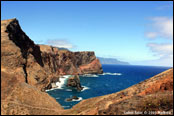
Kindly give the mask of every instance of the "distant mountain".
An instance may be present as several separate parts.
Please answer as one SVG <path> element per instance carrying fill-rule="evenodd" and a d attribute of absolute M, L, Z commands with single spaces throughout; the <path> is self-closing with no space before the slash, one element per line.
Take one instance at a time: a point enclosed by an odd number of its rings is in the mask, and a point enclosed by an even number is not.
<path fill-rule="evenodd" d="M 101 64 L 111 64 L 124 65 L 131 65 L 127 62 L 120 61 L 114 58 L 109 58 L 97 57 L 100 61 Z"/>
<path fill-rule="evenodd" d="M 59 47 L 55 47 L 58 48 L 60 50 L 64 50 L 71 51 L 67 48 Z"/>

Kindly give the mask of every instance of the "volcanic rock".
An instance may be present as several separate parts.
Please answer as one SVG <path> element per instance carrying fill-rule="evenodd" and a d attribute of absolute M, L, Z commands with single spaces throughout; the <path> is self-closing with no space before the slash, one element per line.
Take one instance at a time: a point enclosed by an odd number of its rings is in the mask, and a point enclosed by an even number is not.
<path fill-rule="evenodd" d="M 36 45 L 22 30 L 19 25 L 18 21 L 15 19 L 12 19 L 1 21 L 1 115 L 18 115 L 16 114 L 24 115 L 61 115 L 78 115 L 82 114 L 89 115 L 95 115 L 99 114 L 104 115 L 123 115 L 130 111 L 142 111 L 140 112 L 149 111 L 158 111 L 158 113 L 163 111 L 173 114 L 173 68 L 163 72 L 151 78 L 141 82 L 126 89 L 116 93 L 111 94 L 88 99 L 82 101 L 70 109 L 64 110 L 56 100 L 44 92 L 39 91 L 41 90 L 44 91 L 45 89 L 50 88 L 50 84 L 58 81 L 59 75 L 69 74 L 72 75 L 98 73 L 102 73 L 101 65 L 99 61 L 95 56 L 94 52 L 73 52 L 66 50 L 60 50 L 55 47 L 43 45 Z M 80 86 L 79 82 L 74 82 L 74 80 L 78 81 L 78 78 L 74 77 L 69 85 L 76 86 Z"/>
<path fill-rule="evenodd" d="M 71 101 L 80 99 L 76 96 L 72 96 L 72 98 L 67 98 L 66 101 Z"/>
<path fill-rule="evenodd" d="M 76 87 L 77 89 L 77 91 L 81 91 L 83 88 L 80 83 L 80 79 L 78 75 L 74 75 L 76 76 L 73 76 L 69 78 L 68 77 L 67 86 L 70 87 Z"/>
<path fill-rule="evenodd" d="M 2 71 L 1 74 L 1 114 L 4 115 L 52 115 L 50 114 L 56 115 L 60 114 L 61 111 L 63 111 L 63 108 L 57 103 L 55 99 L 48 95 L 47 93 L 43 92 L 42 92 L 35 87 L 28 84 L 24 82 L 20 82 L 20 81 L 16 79 L 20 77 L 18 77 L 13 74 L 10 74 L 6 72 Z"/>
<path fill-rule="evenodd" d="M 15 19 L 11 19 L 9 20 L 5 20 L 1 21 L 1 63 L 4 69 L 9 71 L 15 73 L 15 75 L 20 75 L 18 79 L 22 82 L 25 82 L 38 88 L 43 91 L 50 87 L 51 82 L 52 78 L 57 77 L 60 75 L 82 74 L 91 73 L 103 73 L 102 68 L 100 63 L 93 52 L 72 52 L 67 50 L 63 50 L 56 47 L 45 45 L 36 45 L 22 30 L 18 22 L 19 21 Z"/>
<path fill-rule="evenodd" d="M 50 96 L 46 93 L 41 91 L 52 88 L 51 83 L 55 83 L 55 82 L 59 81 L 59 77 L 60 75 L 92 73 L 91 72 L 92 69 L 94 73 L 102 73 L 101 65 L 99 61 L 96 62 L 96 58 L 94 52 L 76 52 L 76 53 L 66 50 L 60 50 L 55 47 L 44 45 L 36 45 L 22 30 L 17 19 L 10 19 L 1 21 L 1 114 L 8 114 L 12 115 L 21 114 L 29 114 L 27 115 L 36 114 L 44 115 L 47 114 L 59 114 L 63 109 L 55 99 Z M 93 64 L 94 60 L 97 67 L 93 68 L 87 65 Z M 83 65 L 84 66 L 86 65 L 85 71 L 79 67 Z"/>

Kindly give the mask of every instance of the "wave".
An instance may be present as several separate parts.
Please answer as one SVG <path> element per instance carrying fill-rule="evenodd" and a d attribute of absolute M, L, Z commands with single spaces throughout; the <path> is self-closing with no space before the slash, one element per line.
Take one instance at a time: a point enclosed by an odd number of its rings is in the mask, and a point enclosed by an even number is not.
<path fill-rule="evenodd" d="M 72 89 L 67 89 L 64 91 L 72 91 Z"/>
<path fill-rule="evenodd" d="M 106 72 L 102 74 L 89 74 L 79 75 L 82 77 L 99 77 L 101 75 L 123 75 L 120 73 L 114 73 Z"/>
<path fill-rule="evenodd" d="M 58 89 L 64 89 L 62 88 L 51 88 L 53 89 L 44 90 L 47 92 L 48 91 L 52 91 Z"/>
<path fill-rule="evenodd" d="M 58 98 L 54 98 L 56 99 L 60 99 L 60 97 L 56 97 Z"/>
<path fill-rule="evenodd" d="M 56 82 L 56 84 L 57 88 L 61 88 L 60 89 L 65 86 L 65 84 L 68 78 L 72 76 L 70 75 L 63 75 L 63 76 L 59 78 L 59 81 L 61 82 Z"/>
<path fill-rule="evenodd" d="M 69 77 L 71 77 L 71 75 L 63 75 L 63 76 L 59 78 L 59 81 L 55 83 L 55 85 L 56 87 L 46 90 L 47 91 L 45 92 L 50 91 L 57 89 L 63 89 L 63 87 L 64 87 L 66 82 Z"/>
<path fill-rule="evenodd" d="M 78 97 L 78 99 L 77 100 L 75 99 L 71 100 L 73 101 L 80 101 L 84 99 L 82 97 Z"/>
<path fill-rule="evenodd" d="M 106 72 L 102 74 L 98 74 L 101 75 L 123 75 L 120 73 L 114 73 Z"/>
<path fill-rule="evenodd" d="M 81 91 L 81 92 L 86 90 L 89 89 L 90 89 L 90 88 L 86 86 L 82 86 L 83 88 Z"/>
<path fill-rule="evenodd" d="M 71 106 L 61 106 L 64 108 L 69 108 Z"/>
<path fill-rule="evenodd" d="M 100 77 L 98 75 L 94 74 L 86 74 L 82 75 L 79 76 L 83 77 Z"/>

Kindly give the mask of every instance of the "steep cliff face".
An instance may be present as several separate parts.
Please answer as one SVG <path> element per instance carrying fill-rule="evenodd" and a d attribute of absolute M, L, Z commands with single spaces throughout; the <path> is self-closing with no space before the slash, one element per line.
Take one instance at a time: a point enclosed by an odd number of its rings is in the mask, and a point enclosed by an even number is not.
<path fill-rule="evenodd" d="M 78 52 L 74 53 L 66 50 L 60 50 L 54 47 L 43 45 L 36 45 L 22 30 L 17 20 L 15 19 L 11 19 L 9 20 L 5 20 L 1 21 L 1 114 L 12 114 L 10 115 L 19 114 L 38 114 L 42 115 L 47 114 L 51 115 L 52 114 L 59 114 L 63 109 L 55 99 L 50 96 L 46 93 L 40 91 L 40 90 L 44 91 L 46 89 L 50 87 L 50 83 L 54 82 L 59 80 L 59 75 L 66 74 L 73 74 L 94 73 L 102 73 L 102 70 L 100 62 L 95 62 L 98 67 L 93 68 L 93 73 L 91 70 L 92 67 L 87 67 L 84 72 L 79 66 L 86 65 L 90 64 L 97 59 L 96 58 L 93 52 Z"/>
<path fill-rule="evenodd" d="M 57 103 L 55 99 L 51 97 L 46 93 L 41 92 L 41 91 L 34 86 L 32 86 L 28 84 L 31 79 L 29 78 L 30 74 L 28 74 L 27 67 L 32 64 L 27 63 L 31 61 L 30 57 L 32 56 L 33 60 L 37 64 L 41 67 L 44 67 L 41 57 L 41 53 L 39 47 L 40 46 L 35 45 L 33 41 L 32 42 L 21 29 L 16 19 L 10 19 L 12 20 L 7 20 L 1 21 L 1 114 L 6 115 L 14 115 L 19 114 L 23 115 L 30 114 L 59 114 L 60 112 L 63 108 Z M 44 77 L 39 77 L 42 78 Z"/>
<path fill-rule="evenodd" d="M 31 85 L 33 85 L 42 90 L 45 90 L 50 83 L 52 79 L 52 78 L 59 77 L 59 75 L 70 74 L 76 74 L 97 73 L 102 73 L 102 70 L 101 65 L 99 61 L 95 56 L 94 52 L 73 52 L 66 50 L 59 50 L 58 48 L 50 46 L 44 45 L 36 45 L 22 30 L 17 20 L 15 19 L 9 19 L 11 20 L 7 20 L 1 21 L 1 66 L 2 66 L 4 70 L 8 70 L 10 72 L 14 72 L 15 75 L 20 75 L 20 78 L 17 79 L 21 81 L 21 82 L 25 82 Z"/>
<path fill-rule="evenodd" d="M 137 84 L 119 92 L 103 96 L 93 98 L 82 101 L 76 105 L 71 109 L 65 110 L 57 103 L 55 99 L 51 97 L 46 93 L 40 91 L 41 88 L 43 90 L 49 86 L 51 82 L 55 82 L 59 79 L 59 75 L 64 74 L 74 74 L 97 73 L 102 73 L 101 65 L 98 59 L 96 59 L 94 52 L 71 52 L 67 50 L 60 50 L 54 47 L 43 45 L 36 45 L 21 29 L 16 19 L 1 21 L 1 114 L 9 114 L 13 115 L 17 114 L 30 115 L 43 115 L 45 114 L 50 115 L 69 114 L 67 115 L 78 114 L 94 114 L 92 115 L 99 114 L 105 115 L 114 114 L 124 114 L 129 111 L 169 111 L 173 115 L 173 68 L 159 74 L 138 84 Z"/>

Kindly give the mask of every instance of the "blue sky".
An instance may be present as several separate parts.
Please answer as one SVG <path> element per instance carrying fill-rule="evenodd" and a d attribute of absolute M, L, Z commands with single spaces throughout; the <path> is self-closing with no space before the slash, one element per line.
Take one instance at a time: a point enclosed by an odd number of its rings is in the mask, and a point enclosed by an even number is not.
<path fill-rule="evenodd" d="M 95 51 L 96 56 L 105 57 L 116 58 L 120 60 L 130 62 L 131 64 L 142 65 L 169 66 L 173 66 L 173 2 L 157 1 L 159 2 L 149 1 L 140 2 L 130 1 L 132 2 L 125 1 L 121 2 L 117 1 L 72 1 L 38 1 L 22 2 L 2 1 L 1 4 L 1 20 L 14 18 L 14 17 L 18 19 L 21 27 L 28 36 L 37 44 L 47 44 L 62 47 L 66 47 L 73 51 Z"/>

